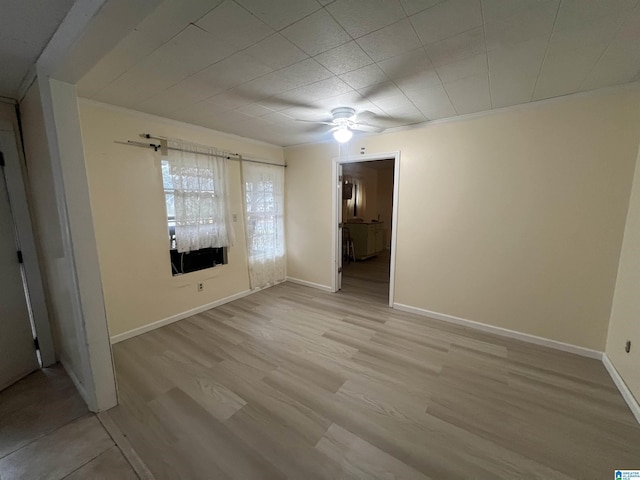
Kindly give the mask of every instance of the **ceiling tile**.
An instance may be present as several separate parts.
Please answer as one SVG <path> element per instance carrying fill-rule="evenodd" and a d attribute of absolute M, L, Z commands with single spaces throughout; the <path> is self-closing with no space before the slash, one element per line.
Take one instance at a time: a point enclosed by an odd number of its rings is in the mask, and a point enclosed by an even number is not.
<path fill-rule="evenodd" d="M 554 2 L 545 2 L 536 7 L 522 11 L 505 19 L 491 22 L 485 24 L 485 32 L 487 49 L 490 49 L 503 46 L 507 47 L 512 44 L 522 42 L 533 38 L 550 35 L 552 30 L 557 10 L 557 4 Z"/>
<path fill-rule="evenodd" d="M 580 87 L 581 90 L 593 89 L 638 80 L 640 72 L 640 37 L 640 8 L 636 8 L 632 14 L 628 14 L 624 25 Z"/>
<path fill-rule="evenodd" d="M 263 98 L 300 87 L 321 80 L 331 77 L 332 75 L 329 71 L 312 59 L 308 59 L 251 81 L 241 87 L 249 94 L 259 94 Z"/>
<path fill-rule="evenodd" d="M 569 27 L 562 30 L 555 29 L 551 37 L 551 42 L 561 49 L 566 50 L 571 50 L 589 46 L 601 45 L 606 46 L 612 42 L 618 32 L 624 24 L 625 17 L 618 15 L 612 15 L 610 16 L 604 16 L 592 21 L 586 22 L 577 26 Z"/>
<path fill-rule="evenodd" d="M 363 96 L 373 103 L 377 103 L 377 101 L 386 98 L 401 95 L 403 94 L 402 90 L 393 82 L 389 81 L 387 82 L 381 83 L 371 87 L 357 91 Z"/>
<path fill-rule="evenodd" d="M 279 30 L 295 22 L 321 8 L 320 4 L 313 0 L 235 0 L 252 13 L 274 29 Z"/>
<path fill-rule="evenodd" d="M 528 76 L 536 76 L 539 71 L 547 49 L 548 43 L 547 37 L 538 37 L 527 41 L 498 48 L 488 51 L 488 57 L 490 70 L 509 70 L 521 73 Z"/>
<path fill-rule="evenodd" d="M 435 69 L 434 69 L 424 71 L 415 73 L 408 76 L 397 79 L 395 81 L 399 88 L 405 92 L 415 90 L 436 86 L 441 84 L 441 80 L 438 75 Z"/>
<path fill-rule="evenodd" d="M 447 93 L 441 84 L 436 86 L 407 92 L 407 96 L 412 102 L 423 114 L 427 118 L 431 120 L 451 117 L 456 115 L 455 110 L 449 98 Z"/>
<path fill-rule="evenodd" d="M 293 102 L 303 103 L 312 102 L 315 100 L 332 97 L 350 92 L 353 89 L 347 85 L 344 81 L 336 77 L 330 77 L 330 78 L 309 84 L 299 88 L 288 91 L 280 95 L 282 97 Z"/>
<path fill-rule="evenodd" d="M 371 59 L 360 47 L 354 40 L 345 44 L 318 55 L 314 59 L 333 73 L 337 75 L 349 72 L 374 63 Z"/>
<path fill-rule="evenodd" d="M 249 81 L 266 74 L 273 70 L 266 65 L 257 61 L 244 52 L 239 52 L 209 67 L 201 72 L 202 77 L 207 79 L 214 86 L 224 88 L 231 88 Z"/>
<path fill-rule="evenodd" d="M 196 22 L 196 25 L 209 33 L 221 42 L 227 43 L 238 49 L 243 49 L 273 34 L 274 30 L 261 21 L 231 0 L 227 0 Z"/>
<path fill-rule="evenodd" d="M 246 95 L 240 90 L 236 88 L 228 90 L 200 102 L 201 105 L 206 106 L 210 110 L 219 111 L 227 111 L 232 110 L 255 103 L 255 98 Z"/>
<path fill-rule="evenodd" d="M 540 6 L 544 3 L 551 3 L 557 8 L 561 0 L 482 0 L 482 5 L 484 22 L 488 23 L 499 20 L 504 20 L 515 15 Z"/>
<path fill-rule="evenodd" d="M 396 56 L 385 60 L 378 63 L 379 67 L 392 79 L 402 78 L 419 72 L 432 70 L 433 66 L 424 50 L 420 48 L 407 53 Z"/>
<path fill-rule="evenodd" d="M 373 103 L 387 113 L 391 110 L 396 110 L 401 108 L 408 109 L 414 106 L 412 102 L 400 91 L 398 94 L 375 99 L 372 103 Z"/>
<path fill-rule="evenodd" d="M 411 17 L 411 21 L 422 43 L 426 45 L 441 40 L 448 38 L 466 31 L 478 26 L 482 25 L 482 16 L 480 4 L 480 0 L 448 0 L 417 14 Z"/>
<path fill-rule="evenodd" d="M 409 102 L 408 104 L 396 107 L 392 106 L 384 111 L 389 117 L 391 122 L 396 124 L 394 126 L 410 125 L 425 122 L 427 119 L 423 114 L 416 106 Z"/>
<path fill-rule="evenodd" d="M 536 75 L 528 76 L 519 71 L 507 70 L 492 70 L 490 73 L 490 83 L 493 108 L 497 108 L 526 103 L 531 100 L 536 82 Z"/>
<path fill-rule="evenodd" d="M 304 52 L 290 42 L 280 34 L 274 34 L 244 51 L 253 58 L 267 65 L 276 70 L 294 64 L 309 57 Z"/>
<path fill-rule="evenodd" d="M 333 108 L 348 106 L 356 109 L 356 111 L 369 110 L 375 106 L 355 91 L 351 91 L 337 96 L 315 101 L 314 103 L 320 110 L 329 114 Z"/>
<path fill-rule="evenodd" d="M 486 74 L 488 70 L 487 57 L 486 53 L 482 53 L 468 57 L 436 67 L 436 69 L 441 80 L 446 83 L 461 79 L 470 76 Z"/>
<path fill-rule="evenodd" d="M 255 117 L 260 117 L 274 112 L 274 111 L 263 106 L 257 103 L 246 105 L 236 109 L 236 111 L 248 116 Z"/>
<path fill-rule="evenodd" d="M 434 65 L 439 66 L 462 60 L 469 57 L 478 55 L 482 53 L 486 50 L 483 28 L 480 27 L 432 44 L 426 46 L 426 51 Z"/>
<path fill-rule="evenodd" d="M 389 78 L 378 66 L 374 64 L 359 69 L 339 76 L 340 78 L 351 87 L 355 89 L 361 89 L 369 86 L 378 84 L 389 80 Z"/>
<path fill-rule="evenodd" d="M 469 77 L 445 84 L 444 87 L 448 94 L 450 99 L 456 110 L 459 115 L 483 111 L 490 110 L 491 106 L 488 75 L 482 75 Z"/>
<path fill-rule="evenodd" d="M 170 87 L 187 77 L 187 71 L 165 58 L 153 53 L 99 92 L 93 98 L 99 101 L 130 108 L 141 102 Z"/>
<path fill-rule="evenodd" d="M 580 86 L 606 49 L 602 46 L 588 46 L 584 48 L 571 50 L 557 49 L 552 45 L 550 45 L 539 76 L 533 98 L 537 100 L 577 92 Z"/>
<path fill-rule="evenodd" d="M 601 17 L 624 13 L 636 6 L 638 0 L 563 0 L 561 3 L 554 28 L 557 30 L 578 26 L 584 23 L 593 21 Z"/>
<path fill-rule="evenodd" d="M 375 61 L 380 61 L 421 47 L 421 44 L 412 27 L 407 18 L 381 29 L 360 38 L 357 41 L 364 51 Z"/>
<path fill-rule="evenodd" d="M 171 113 L 220 93 L 221 89 L 213 86 L 208 82 L 204 82 L 196 76 L 192 76 L 165 90 L 137 105 L 135 108 L 148 113 L 162 116 Z"/>
<path fill-rule="evenodd" d="M 299 21 L 280 32 L 288 39 L 308 54 L 313 56 L 343 44 L 351 40 L 351 38 L 337 22 L 323 9 Z"/>
<path fill-rule="evenodd" d="M 410 16 L 415 14 L 421 11 L 434 6 L 446 0 L 400 0 L 406 14 Z"/>
<path fill-rule="evenodd" d="M 171 61 L 172 63 L 180 65 L 190 74 L 195 73 L 234 53 L 237 50 L 229 44 L 218 41 L 205 31 L 193 25 L 189 25 L 188 27 L 158 49 L 156 50 L 156 54 Z"/>
<path fill-rule="evenodd" d="M 391 24 L 399 20 L 405 16 L 404 12 L 398 0 L 338 0 L 326 7 L 331 14 L 353 38 L 357 38 Z"/>

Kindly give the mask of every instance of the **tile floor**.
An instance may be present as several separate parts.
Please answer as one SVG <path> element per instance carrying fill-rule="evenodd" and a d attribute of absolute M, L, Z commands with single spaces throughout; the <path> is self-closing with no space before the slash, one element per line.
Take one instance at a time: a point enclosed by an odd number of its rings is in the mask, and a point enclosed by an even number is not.
<path fill-rule="evenodd" d="M 138 480 L 139 478 L 97 416 L 89 412 L 63 368 L 57 365 L 33 373 L 0 393 L 0 480 L 58 480 L 62 479 L 123 480 Z"/>

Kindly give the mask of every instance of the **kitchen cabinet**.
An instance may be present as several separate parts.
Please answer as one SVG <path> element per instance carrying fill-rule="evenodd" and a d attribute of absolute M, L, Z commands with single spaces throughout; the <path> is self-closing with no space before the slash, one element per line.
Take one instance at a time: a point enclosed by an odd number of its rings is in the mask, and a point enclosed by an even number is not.
<path fill-rule="evenodd" d="M 349 229 L 350 235 L 354 245 L 355 256 L 356 260 L 363 260 L 375 256 L 384 250 L 384 230 L 382 222 L 363 223 L 346 223 L 345 226 Z"/>

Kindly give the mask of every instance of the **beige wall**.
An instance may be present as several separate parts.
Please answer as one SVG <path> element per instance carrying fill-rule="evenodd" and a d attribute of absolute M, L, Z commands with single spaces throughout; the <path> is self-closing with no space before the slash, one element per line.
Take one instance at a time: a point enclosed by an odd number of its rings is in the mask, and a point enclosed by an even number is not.
<path fill-rule="evenodd" d="M 634 179 L 630 205 L 626 224 L 615 293 L 606 348 L 606 353 L 638 401 L 640 401 L 640 165 L 637 163 Z M 625 352 L 624 347 L 627 340 L 632 341 L 632 347 L 630 353 Z"/>
<path fill-rule="evenodd" d="M 139 148 L 113 143 L 117 141 L 139 140 L 138 134 L 143 133 L 180 138 L 230 151 L 243 153 L 281 163 L 283 159 L 282 149 L 159 118 L 86 102 L 81 104 L 81 119 L 91 198 L 110 335 L 117 335 L 230 296 L 249 289 L 240 179 L 240 167 L 238 162 L 230 161 L 231 212 L 237 214 L 238 221 L 234 224 L 237 242 L 228 252 L 229 265 L 173 277 L 170 269 L 166 220 L 159 154 L 150 149 Z M 204 292 L 197 292 L 197 283 L 204 283 Z"/>
<path fill-rule="evenodd" d="M 351 155 L 365 147 L 368 154 L 401 150 L 399 189 L 398 237 L 395 302 L 598 350 L 604 349 L 640 129 L 640 94 L 636 90 L 575 97 L 455 122 L 435 124 L 420 129 L 353 139 L 348 147 Z M 287 180 L 288 275 L 323 285 L 331 284 L 331 163 L 338 150 L 333 143 L 286 148 Z"/>

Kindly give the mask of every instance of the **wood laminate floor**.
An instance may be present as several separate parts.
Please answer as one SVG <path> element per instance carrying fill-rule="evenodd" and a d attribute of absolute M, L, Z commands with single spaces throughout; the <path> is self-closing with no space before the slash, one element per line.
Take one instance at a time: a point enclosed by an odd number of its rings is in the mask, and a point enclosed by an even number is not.
<path fill-rule="evenodd" d="M 359 292 L 331 294 L 287 282 L 113 346 L 121 404 L 109 413 L 157 479 L 595 479 L 613 478 L 614 469 L 640 468 L 640 429 L 601 362 L 393 310 Z"/>

